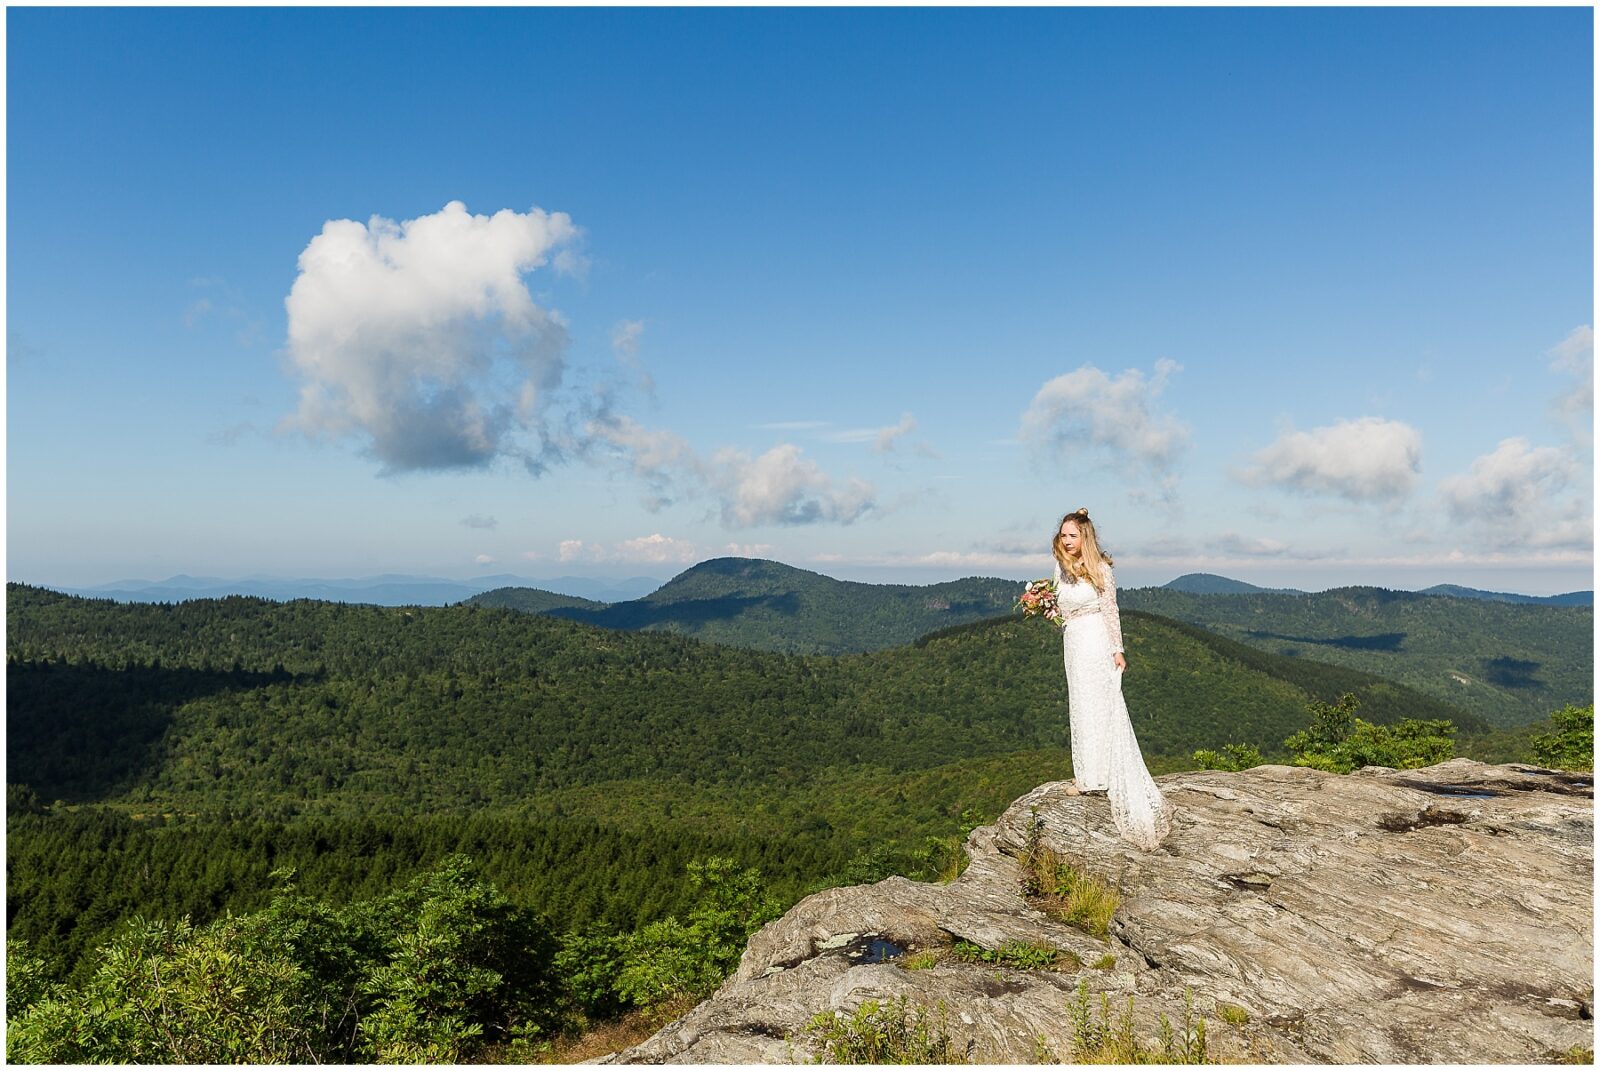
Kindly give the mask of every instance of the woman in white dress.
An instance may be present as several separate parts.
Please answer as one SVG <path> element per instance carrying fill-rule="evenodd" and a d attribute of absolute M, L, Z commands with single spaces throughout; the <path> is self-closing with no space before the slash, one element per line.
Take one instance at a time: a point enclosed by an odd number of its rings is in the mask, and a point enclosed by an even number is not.
<path fill-rule="evenodd" d="M 1107 794 L 1119 836 L 1145 850 L 1155 849 L 1171 829 L 1172 810 L 1152 779 L 1142 758 L 1121 689 L 1122 673 L 1126 668 L 1111 558 L 1101 550 L 1086 508 L 1065 515 L 1053 540 L 1058 604 L 1063 615 L 1063 654 L 1068 687 L 1072 764 L 1077 788 L 1082 792 Z"/>

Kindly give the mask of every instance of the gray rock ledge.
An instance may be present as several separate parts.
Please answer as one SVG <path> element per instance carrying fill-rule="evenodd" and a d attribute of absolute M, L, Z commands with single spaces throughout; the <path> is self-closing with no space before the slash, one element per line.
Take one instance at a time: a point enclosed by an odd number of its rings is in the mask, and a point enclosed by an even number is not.
<path fill-rule="evenodd" d="M 645 1041 L 592 1063 L 805 1063 L 815 1052 L 801 1030 L 810 1015 L 903 995 L 924 1006 L 946 1001 L 950 1033 L 976 1063 L 1037 1063 L 1037 1037 L 1063 1063 L 1073 1056 L 1067 1006 L 1081 977 L 1120 1011 L 1132 994 L 1140 1036 L 1154 1040 L 1158 1014 L 1181 1023 L 1185 986 L 1205 1024 L 1212 1058 L 1257 1063 L 1548 1063 L 1573 1046 L 1593 1049 L 1593 775 L 1456 759 L 1414 771 L 1372 766 L 1346 776 L 1281 765 L 1166 775 L 1157 781 L 1178 810 L 1172 833 L 1156 851 L 1142 852 L 1116 838 L 1106 798 L 1079 795 L 1070 781 L 1045 783 L 1014 802 L 995 824 L 974 829 L 965 844 L 971 863 L 954 883 L 926 884 L 901 878 L 814 893 L 752 936 L 736 972 L 707 1000 Z M 1105 940 L 1040 914 L 1021 896 L 1021 864 L 1031 814 L 1042 820 L 1041 843 L 1119 889 L 1122 899 Z M 946 960 L 922 970 L 854 956 L 874 936 L 915 952 L 964 939 L 993 950 L 1007 941 L 1041 941 L 1076 953 L 1086 966 L 1074 971 L 1027 970 Z M 1217 1013 L 1224 1001 L 1249 1013 L 1243 1025 L 1226 1024 Z M 1088 966 L 1110 953 L 1110 969 Z"/>

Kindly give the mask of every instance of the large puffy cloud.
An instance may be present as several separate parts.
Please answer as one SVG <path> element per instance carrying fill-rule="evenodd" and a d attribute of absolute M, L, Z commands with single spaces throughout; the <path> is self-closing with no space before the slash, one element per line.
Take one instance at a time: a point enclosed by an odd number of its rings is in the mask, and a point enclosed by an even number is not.
<path fill-rule="evenodd" d="M 437 213 L 408 220 L 328 221 L 300 255 L 298 275 L 287 298 L 289 366 L 302 380 L 298 410 L 283 423 L 314 437 L 360 436 L 386 472 L 482 467 L 502 456 L 520 460 L 534 476 L 570 459 L 623 465 L 648 486 L 647 509 L 658 510 L 686 496 L 717 499 L 724 524 L 736 528 L 763 524 L 850 523 L 873 507 L 873 487 L 854 478 L 839 485 L 793 445 L 781 444 L 756 457 L 726 448 L 705 459 L 681 437 L 614 413 L 618 384 L 602 383 L 588 396 L 569 390 L 560 397 L 568 332 L 558 313 L 535 304 L 523 276 L 544 266 L 571 273 L 578 262 L 572 247 L 582 234 L 565 213 L 499 211 L 490 216 L 474 215 L 454 200 Z M 638 387 L 653 395 L 654 384 L 637 358 L 644 322 L 623 320 L 612 329 L 612 352 L 638 374 Z M 908 414 L 901 425 L 878 432 L 880 450 L 913 426 Z"/>
<path fill-rule="evenodd" d="M 501 454 L 519 458 L 535 473 L 547 463 L 516 438 L 519 429 L 538 433 L 549 394 L 562 380 L 566 330 L 558 315 L 535 304 L 522 276 L 556 258 L 558 265 L 571 263 L 570 247 L 580 232 L 565 213 L 498 211 L 493 216 L 471 215 L 460 201 L 452 201 L 437 213 L 399 222 L 374 215 L 367 223 L 330 219 L 299 256 L 299 273 L 286 300 L 289 362 L 303 380 L 298 410 L 287 423 L 313 436 L 362 435 L 386 472 L 483 466 Z"/>
<path fill-rule="evenodd" d="M 1416 485 L 1421 463 L 1421 439 L 1419 431 L 1403 422 L 1367 417 L 1305 431 L 1289 431 L 1256 455 L 1255 464 L 1241 476 L 1246 483 L 1272 484 L 1303 492 L 1333 494 L 1356 502 L 1401 499 Z"/>
<path fill-rule="evenodd" d="M 1188 440 L 1188 428 L 1170 414 L 1156 411 L 1155 401 L 1171 375 L 1182 368 L 1175 361 L 1160 359 L 1149 379 L 1139 369 L 1127 369 L 1114 378 L 1090 364 L 1047 381 L 1038 391 L 1022 417 L 1020 436 L 1023 442 L 1043 447 L 1083 444 L 1105 447 L 1117 456 L 1143 464 L 1158 472 L 1168 472 Z"/>

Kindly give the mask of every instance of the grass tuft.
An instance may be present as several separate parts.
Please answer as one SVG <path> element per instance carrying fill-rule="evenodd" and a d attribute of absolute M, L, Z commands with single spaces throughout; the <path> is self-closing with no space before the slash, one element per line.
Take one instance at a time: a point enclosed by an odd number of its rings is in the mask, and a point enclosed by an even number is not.
<path fill-rule="evenodd" d="M 967 1063 L 967 1053 L 955 1044 L 946 1028 L 947 1008 L 942 1000 L 931 1010 L 909 1004 L 909 998 L 903 994 L 887 1001 L 865 1000 L 849 1016 L 839 1011 L 821 1011 L 810 1018 L 803 1031 L 806 1035 L 820 1041 L 823 1050 L 812 1062 L 842 1064 L 940 1064 Z"/>
<path fill-rule="evenodd" d="M 1024 896 L 1047 915 L 1101 938 L 1107 937 L 1111 920 L 1120 902 L 1120 894 L 1107 883 L 1076 868 L 1058 853 L 1041 842 L 1042 822 L 1034 815 L 1022 859 Z"/>

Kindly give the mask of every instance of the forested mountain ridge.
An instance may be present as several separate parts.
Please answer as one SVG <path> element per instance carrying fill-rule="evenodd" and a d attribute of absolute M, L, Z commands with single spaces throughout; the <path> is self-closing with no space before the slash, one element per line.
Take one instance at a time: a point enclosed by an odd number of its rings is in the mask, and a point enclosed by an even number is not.
<path fill-rule="evenodd" d="M 782 655 L 477 606 L 404 608 L 236 597 L 166 605 L 90 600 L 9 584 L 7 701 L 12 935 L 23 934 L 60 969 L 92 966 L 94 943 L 134 912 L 203 919 L 264 904 L 277 865 L 298 867 L 315 895 L 342 898 L 377 892 L 453 850 L 471 851 L 507 889 L 569 925 L 636 926 L 682 906 L 681 898 L 639 894 L 640 882 L 673 886 L 682 860 L 713 850 L 759 866 L 786 898 L 812 883 L 851 884 L 899 873 L 938 873 L 969 810 L 990 815 L 1035 783 L 1071 776 L 1060 638 L 1050 626 L 1008 615 L 936 632 L 894 649 L 842 656 Z M 1462 727 L 1461 751 L 1506 745 L 1470 716 L 1383 680 L 1305 659 L 1286 659 L 1179 622 L 1127 610 L 1124 623 L 1130 667 L 1124 688 L 1152 771 L 1191 769 L 1193 749 L 1252 741 L 1270 758 L 1284 758 L 1282 739 L 1307 724 L 1306 700 L 1357 692 L 1365 719 L 1450 718 Z"/>
<path fill-rule="evenodd" d="M 1419 591 L 1419 594 L 1438 595 L 1494 601 L 1532 604 L 1575 606 L 1593 606 L 1593 590 L 1575 591 L 1546 596 L 1535 596 L 1516 593 L 1489 591 L 1449 584 L 1439 584 Z"/>
<path fill-rule="evenodd" d="M 1344 587 L 1311 594 L 1241 590 L 1226 578 L 1195 574 L 1189 579 L 1201 592 L 1164 587 L 1120 589 L 1121 605 L 1181 620 L 1273 653 L 1335 664 L 1388 678 L 1506 728 L 1529 724 L 1567 703 L 1592 702 L 1593 607 L 1390 590 L 1373 587 Z M 556 607 L 542 612 L 620 630 L 677 632 L 724 644 L 791 653 L 840 653 L 881 649 L 907 643 L 926 632 L 1010 611 L 1021 584 L 1011 580 L 977 577 L 931 586 L 865 584 L 841 581 L 764 559 L 718 558 L 693 566 L 646 598 L 599 607 Z M 490 594 L 508 605 L 515 600 L 508 589 Z"/>
<path fill-rule="evenodd" d="M 1298 589 L 1278 588 L 1267 588 L 1224 576 L 1208 573 L 1189 573 L 1178 577 L 1162 586 L 1166 589 L 1201 594 L 1236 594 L 1270 592 L 1290 594 L 1305 594 Z"/>
<path fill-rule="evenodd" d="M 975 757 L 1057 746 L 1066 738 L 1066 698 L 1059 635 L 1046 624 L 1010 616 L 956 628 L 907 646 L 848 656 L 783 655 L 717 645 L 671 634 L 618 632 L 551 617 L 470 606 L 410 609 L 232 598 L 167 605 L 84 600 L 11 584 L 8 588 L 8 712 L 10 777 L 49 799 L 118 800 L 155 809 L 214 812 L 224 807 L 283 818 L 296 814 L 431 813 L 510 805 L 553 790 L 627 777 L 724 784 L 797 782 L 821 769 L 861 764 L 893 774 Z M 1130 667 L 1125 686 L 1143 747 L 1152 755 L 1180 755 L 1241 740 L 1271 753 L 1307 720 L 1305 699 L 1356 691 L 1369 721 L 1447 717 L 1471 732 L 1487 728 L 1483 721 L 1378 678 L 1259 651 L 1162 618 L 1130 611 L 1123 617 Z"/>
<path fill-rule="evenodd" d="M 932 585 L 876 584 L 840 580 L 766 559 L 725 557 L 699 562 L 643 598 L 601 606 L 537 606 L 537 597 L 514 594 L 520 589 L 498 589 L 465 601 L 483 605 L 507 605 L 619 630 L 675 632 L 718 643 L 785 653 L 845 654 L 907 644 L 927 631 L 1009 612 L 1022 585 L 1018 581 L 978 576 Z"/>
<path fill-rule="evenodd" d="M 1201 595 L 1161 588 L 1127 589 L 1121 595 L 1122 605 L 1177 619 L 1273 653 L 1325 662 L 1382 676 L 1508 728 L 1532 723 L 1565 704 L 1587 705 L 1593 701 L 1593 607 L 1518 603 L 1365 587 L 1348 587 L 1301 595 L 1262 593 Z"/>

